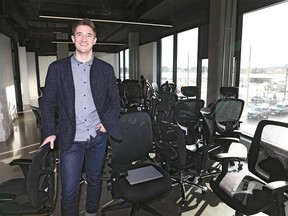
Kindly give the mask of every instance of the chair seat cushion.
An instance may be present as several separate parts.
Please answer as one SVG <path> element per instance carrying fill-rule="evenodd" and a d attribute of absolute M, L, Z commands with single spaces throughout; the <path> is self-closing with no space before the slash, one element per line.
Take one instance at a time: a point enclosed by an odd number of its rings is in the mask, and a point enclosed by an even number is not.
<path fill-rule="evenodd" d="M 166 171 L 159 167 L 155 165 L 153 165 L 163 176 L 163 177 L 149 181 L 133 185 L 131 185 L 125 177 L 120 178 L 117 185 L 118 191 L 124 199 L 133 203 L 145 203 L 149 201 L 151 201 L 156 198 L 158 198 L 170 191 L 171 187 L 171 180 L 170 176 Z M 144 166 L 149 166 L 152 164 L 146 164 Z M 141 168 L 143 165 L 142 163 Z"/>
<path fill-rule="evenodd" d="M 217 180 L 211 178 L 210 184 L 212 189 L 217 195 L 221 199 L 228 205 L 232 208 L 237 210 L 244 214 L 248 215 L 255 214 L 267 208 L 267 206 L 271 208 L 274 203 L 273 196 L 267 192 L 263 191 L 262 188 L 264 184 L 263 182 L 255 178 L 250 175 L 248 176 L 244 174 L 237 172 L 228 172 L 222 179 L 218 177 Z"/>

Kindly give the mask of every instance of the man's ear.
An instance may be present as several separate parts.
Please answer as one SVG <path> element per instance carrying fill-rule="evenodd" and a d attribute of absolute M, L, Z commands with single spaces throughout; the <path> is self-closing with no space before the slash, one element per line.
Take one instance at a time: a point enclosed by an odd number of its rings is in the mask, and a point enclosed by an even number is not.
<path fill-rule="evenodd" d="M 95 37 L 93 45 L 95 45 L 97 40 L 97 37 Z"/>
<path fill-rule="evenodd" d="M 74 35 L 71 35 L 72 42 L 74 43 L 75 42 L 74 37 Z"/>

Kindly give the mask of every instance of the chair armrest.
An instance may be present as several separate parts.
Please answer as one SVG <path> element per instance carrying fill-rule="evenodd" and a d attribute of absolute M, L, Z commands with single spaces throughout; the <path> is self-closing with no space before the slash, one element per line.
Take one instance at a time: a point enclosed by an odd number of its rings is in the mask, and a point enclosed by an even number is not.
<path fill-rule="evenodd" d="M 19 166 L 22 165 L 31 165 L 32 161 L 32 159 L 16 159 L 12 160 L 9 164 L 10 166 L 19 165 Z"/>
<path fill-rule="evenodd" d="M 19 165 L 26 180 L 27 176 L 28 172 L 29 172 L 29 168 L 32 162 L 32 159 L 23 159 L 19 158 L 21 159 L 15 159 L 11 161 L 9 165 L 11 166 L 18 165 Z"/>
<path fill-rule="evenodd" d="M 246 160 L 246 156 L 240 155 L 241 156 L 233 154 L 228 152 L 229 153 L 220 153 L 210 156 L 212 159 L 220 162 L 235 161 L 244 161 Z"/>
<path fill-rule="evenodd" d="M 127 167 L 120 166 L 114 165 L 110 163 L 107 165 L 112 168 L 114 174 L 118 176 L 119 177 L 126 177 L 128 175 L 127 168 Z"/>
<path fill-rule="evenodd" d="M 228 137 L 220 136 L 216 136 L 216 141 L 227 141 L 234 142 L 238 142 L 241 140 L 239 138 L 233 137 Z"/>
<path fill-rule="evenodd" d="M 288 181 L 273 181 L 275 182 L 271 182 L 263 186 L 263 191 L 265 191 L 273 193 L 283 192 L 288 190 Z"/>

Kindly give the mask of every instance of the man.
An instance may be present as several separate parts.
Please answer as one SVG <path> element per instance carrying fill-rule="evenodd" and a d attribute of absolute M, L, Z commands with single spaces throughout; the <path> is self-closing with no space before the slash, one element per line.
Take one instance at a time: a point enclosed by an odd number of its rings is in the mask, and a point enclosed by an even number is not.
<path fill-rule="evenodd" d="M 111 65 L 94 57 L 92 49 L 97 40 L 95 27 L 92 21 L 88 19 L 84 19 L 74 23 L 72 27 L 72 35 L 71 37 L 76 49 L 74 54 L 69 57 L 53 62 L 48 68 L 43 95 L 40 103 L 42 115 L 42 125 L 44 140 L 42 146 L 49 143 L 51 148 L 54 148 L 56 137 L 60 150 L 60 172 L 62 193 L 61 206 L 61 212 L 62 216 L 74 216 L 79 215 L 78 202 L 79 181 L 81 176 L 83 160 L 85 163 L 85 167 L 87 182 L 86 205 L 86 215 L 91 216 L 97 215 L 101 193 L 101 173 L 106 147 L 108 133 L 116 139 L 121 139 L 121 135 L 119 127 L 120 104 L 120 100 L 116 83 L 114 71 Z"/>

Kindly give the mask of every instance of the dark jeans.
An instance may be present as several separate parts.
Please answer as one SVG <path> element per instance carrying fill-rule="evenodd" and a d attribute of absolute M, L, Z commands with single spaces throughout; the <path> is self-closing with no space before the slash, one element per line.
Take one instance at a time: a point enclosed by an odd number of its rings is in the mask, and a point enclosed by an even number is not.
<path fill-rule="evenodd" d="M 79 216 L 78 203 L 78 196 L 80 179 L 82 171 L 82 165 L 85 157 L 85 168 L 87 181 L 86 202 L 86 211 L 89 213 L 94 213 L 98 211 L 101 193 L 101 176 L 103 163 L 105 155 L 107 139 L 107 133 L 103 133 L 98 130 L 95 138 L 91 137 L 91 139 L 87 141 L 75 142 L 71 148 L 67 151 L 60 151 L 60 171 L 62 192 L 61 194 L 62 198 L 61 203 L 61 216 Z"/>

